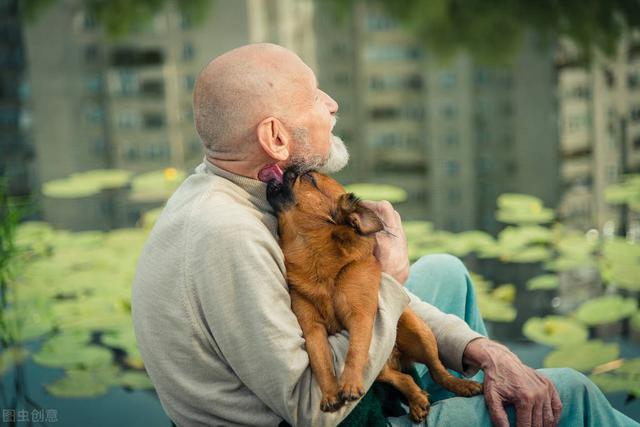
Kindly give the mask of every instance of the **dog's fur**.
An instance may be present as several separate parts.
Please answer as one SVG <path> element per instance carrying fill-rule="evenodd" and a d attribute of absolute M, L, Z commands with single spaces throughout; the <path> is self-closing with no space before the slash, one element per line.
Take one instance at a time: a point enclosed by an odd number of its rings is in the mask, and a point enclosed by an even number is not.
<path fill-rule="evenodd" d="M 311 367 L 322 391 L 321 410 L 334 412 L 346 402 L 359 399 L 364 393 L 363 376 L 372 335 L 373 324 L 378 306 L 378 296 L 381 277 L 381 267 L 373 254 L 375 245 L 375 233 L 383 231 L 384 225 L 377 215 L 334 180 L 317 172 L 298 173 L 290 167 L 285 171 L 282 184 L 274 180 L 268 183 L 267 198 L 278 214 L 280 243 L 284 254 L 292 307 L 304 334 Z M 406 397 L 410 407 L 410 417 L 417 422 L 425 419 L 429 410 L 428 395 L 401 369 L 414 361 L 425 364 L 435 382 L 460 396 L 471 396 L 481 393 L 483 387 L 479 383 L 454 377 L 445 368 L 439 359 L 435 337 L 427 325 L 408 307 L 399 318 L 395 350 L 376 380 L 392 384 Z M 327 337 L 344 329 L 349 331 L 349 347 L 343 372 L 337 382 Z"/>

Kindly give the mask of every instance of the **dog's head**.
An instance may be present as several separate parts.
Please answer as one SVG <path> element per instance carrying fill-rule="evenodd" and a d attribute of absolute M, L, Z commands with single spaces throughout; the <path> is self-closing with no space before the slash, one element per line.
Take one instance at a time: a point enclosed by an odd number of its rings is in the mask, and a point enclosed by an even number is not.
<path fill-rule="evenodd" d="M 346 193 L 343 187 L 330 177 L 314 171 L 301 173 L 294 168 L 289 168 L 284 172 L 281 183 L 274 179 L 267 184 L 267 199 L 278 214 L 281 231 L 284 226 L 289 232 L 296 233 L 312 232 L 316 230 L 330 230 L 332 238 L 339 243 L 353 242 L 356 237 L 372 237 L 374 233 L 383 229 L 383 223 L 374 211 L 368 208 L 352 193 Z"/>

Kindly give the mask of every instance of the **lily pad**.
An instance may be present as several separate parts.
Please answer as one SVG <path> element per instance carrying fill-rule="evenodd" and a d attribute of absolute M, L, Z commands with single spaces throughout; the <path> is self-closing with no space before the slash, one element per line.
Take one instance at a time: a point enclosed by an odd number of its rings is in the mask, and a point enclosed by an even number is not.
<path fill-rule="evenodd" d="M 548 316 L 543 318 L 535 317 L 528 319 L 523 326 L 523 334 L 532 341 L 551 346 L 555 346 L 570 345 L 586 341 L 588 337 L 588 330 L 580 323 L 570 318 L 559 316 Z"/>
<path fill-rule="evenodd" d="M 599 297 L 586 302 L 574 313 L 576 319 L 589 326 L 594 326 L 606 324 L 618 321 L 625 318 L 629 317 L 637 311 L 637 301 L 632 298 L 624 298 L 618 295 L 612 295 Z"/>
<path fill-rule="evenodd" d="M 555 289 L 559 286 L 559 281 L 558 276 L 551 274 L 547 274 L 543 275 L 537 276 L 531 279 L 527 283 L 527 290 L 550 290 Z"/>
<path fill-rule="evenodd" d="M 385 200 L 391 203 L 398 203 L 406 201 L 407 197 L 407 192 L 401 188 L 396 186 L 381 184 L 358 183 L 345 186 L 345 191 L 355 193 L 355 195 L 364 200 L 380 201 Z"/>
<path fill-rule="evenodd" d="M 153 389 L 154 387 L 151 381 L 146 373 L 142 372 L 127 371 L 123 373 L 117 377 L 116 382 L 118 385 L 132 389 L 137 390 Z"/>
<path fill-rule="evenodd" d="M 545 208 L 542 202 L 539 198 L 530 195 L 511 193 L 506 193 L 499 196 L 497 201 L 498 207 L 496 214 L 496 219 L 501 222 L 512 224 L 544 224 L 552 221 L 554 217 L 553 211 L 549 208 Z"/>
<path fill-rule="evenodd" d="M 588 371 L 599 365 L 609 362 L 618 358 L 620 351 L 617 343 L 606 344 L 600 340 L 593 340 L 577 344 L 565 346 L 559 348 L 551 352 L 544 360 L 544 368 L 552 368 L 569 367 L 584 372 Z"/>
<path fill-rule="evenodd" d="M 186 177 L 186 172 L 171 167 L 160 170 L 153 171 L 138 175 L 131 180 L 132 190 L 129 196 L 129 200 L 137 202 L 145 202 L 164 201 L 168 199 L 184 180 Z"/>
<path fill-rule="evenodd" d="M 625 360 L 619 368 L 608 372 L 590 375 L 590 379 L 596 384 L 605 392 L 610 393 L 623 391 L 630 392 L 636 390 L 640 390 L 640 358 Z"/>
<path fill-rule="evenodd" d="M 42 349 L 33 356 L 34 361 L 39 364 L 52 367 L 71 368 L 86 367 L 84 368 L 104 366 L 110 364 L 112 360 L 112 352 L 105 348 L 92 345 L 83 345 L 77 344 L 73 346 L 63 347 L 49 343 L 44 345 Z"/>
<path fill-rule="evenodd" d="M 66 178 L 46 182 L 43 186 L 42 190 L 44 195 L 53 198 L 81 198 L 95 195 L 105 189 L 119 188 L 128 185 L 132 173 L 129 171 L 113 169 L 106 169 L 104 170 L 95 170 L 73 174 Z"/>
<path fill-rule="evenodd" d="M 117 367 L 113 365 L 109 365 L 96 369 L 85 369 L 67 370 L 64 377 L 52 383 L 44 385 L 45 389 L 54 396 L 65 398 L 87 398 L 100 396 L 106 394 L 110 386 L 117 384 L 119 371 Z"/>

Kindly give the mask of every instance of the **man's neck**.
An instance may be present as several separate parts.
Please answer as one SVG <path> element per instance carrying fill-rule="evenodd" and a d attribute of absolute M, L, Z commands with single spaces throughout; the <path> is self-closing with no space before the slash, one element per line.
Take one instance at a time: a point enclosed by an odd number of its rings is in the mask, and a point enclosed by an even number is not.
<path fill-rule="evenodd" d="M 258 179 L 258 173 L 265 165 L 256 164 L 255 160 L 241 159 L 225 159 L 217 158 L 207 155 L 206 157 L 208 161 L 218 167 L 234 174 L 254 179 Z"/>

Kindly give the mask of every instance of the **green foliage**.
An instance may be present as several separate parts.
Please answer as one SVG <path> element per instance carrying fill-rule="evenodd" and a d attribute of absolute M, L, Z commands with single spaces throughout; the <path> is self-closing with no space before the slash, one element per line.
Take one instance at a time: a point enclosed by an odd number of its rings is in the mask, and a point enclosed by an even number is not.
<path fill-rule="evenodd" d="M 588 337 L 588 331 L 583 325 L 572 319 L 561 316 L 548 316 L 543 318 L 535 317 L 528 319 L 523 326 L 523 334 L 532 341 L 555 347 L 565 345 L 570 345 L 580 343 L 586 341 Z"/>
<path fill-rule="evenodd" d="M 115 39 L 127 37 L 146 27 L 158 13 L 163 13 L 169 4 L 175 5 L 182 15 L 195 24 L 201 24 L 215 0 L 137 0 L 133 1 L 127 0 L 81 0 L 87 12 L 96 19 L 97 23 L 102 27 L 107 35 Z M 24 0 L 23 15 L 28 22 L 34 22 L 48 8 L 61 0 Z"/>
<path fill-rule="evenodd" d="M 427 50 L 442 59 L 447 59 L 461 51 L 468 51 L 480 62 L 496 64 L 508 62 L 514 57 L 527 33 L 534 32 L 551 42 L 565 36 L 571 39 L 588 55 L 594 46 L 606 52 L 612 53 L 620 36 L 630 28 L 640 28 L 640 3 L 634 0 L 619 0 L 611 2 L 596 0 L 565 0 L 560 2 L 552 0 L 529 1 L 489 0 L 463 3 L 453 0 L 384 0 L 380 1 L 346 0 L 330 0 L 331 6 L 342 16 L 352 13 L 354 4 L 365 2 L 381 4 L 386 11 L 404 25 L 423 42 Z"/>
<path fill-rule="evenodd" d="M 551 368 L 569 367 L 583 372 L 587 372 L 599 365 L 609 362 L 618 358 L 620 352 L 618 344 L 614 343 L 608 344 L 604 343 L 600 340 L 593 340 L 580 343 L 574 344 L 561 347 L 551 352 L 544 360 L 544 367 Z"/>
<path fill-rule="evenodd" d="M 348 192 L 352 192 L 361 199 L 378 201 L 385 200 L 391 203 L 397 203 L 404 202 L 407 198 L 407 192 L 403 189 L 396 186 L 380 184 L 357 183 L 345 186 L 345 190 Z"/>
<path fill-rule="evenodd" d="M 618 295 L 612 295 L 595 298 L 586 302 L 574 313 L 575 318 L 587 325 L 592 326 L 602 325 L 618 321 L 628 317 L 635 313 L 638 308 L 638 304 L 636 300 L 632 298 L 624 298 Z"/>
<path fill-rule="evenodd" d="M 488 281 L 481 276 L 476 274 L 472 274 L 472 282 L 474 286 L 480 312 L 484 319 L 495 322 L 510 322 L 514 321 L 517 315 L 517 311 L 513 306 L 513 302 L 515 298 L 515 286 L 511 284 L 506 284 L 494 287 L 492 282 Z"/>
<path fill-rule="evenodd" d="M 640 174 L 632 174 L 625 177 L 621 183 L 608 186 L 605 190 L 604 195 L 608 203 L 613 204 L 627 204 L 632 211 L 640 212 Z"/>

